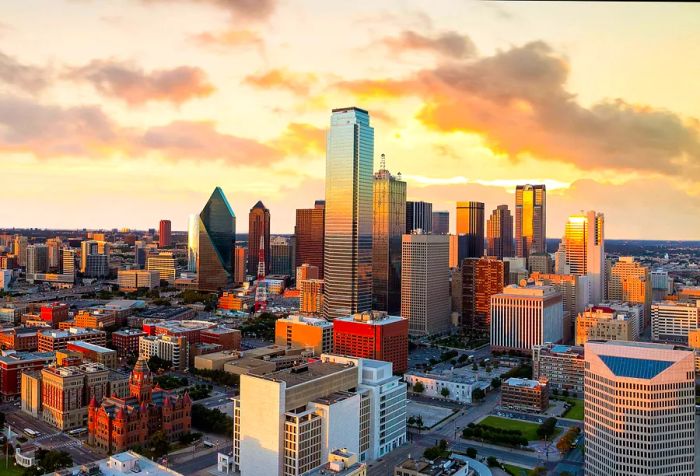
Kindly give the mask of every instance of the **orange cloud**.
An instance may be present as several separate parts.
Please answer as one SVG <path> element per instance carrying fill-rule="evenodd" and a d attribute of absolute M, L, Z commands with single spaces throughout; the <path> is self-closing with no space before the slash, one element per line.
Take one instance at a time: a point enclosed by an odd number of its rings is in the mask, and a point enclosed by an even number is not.
<path fill-rule="evenodd" d="M 90 83 L 102 94 L 122 100 L 131 105 L 140 105 L 152 101 L 163 101 L 179 104 L 195 98 L 207 96 L 214 92 L 215 88 L 210 84 L 204 71 L 199 68 L 187 66 L 182 66 L 171 69 L 146 72 L 135 66 L 122 62 L 106 60 L 95 60 L 85 66 L 71 69 L 67 76 L 72 79 L 85 81 Z"/>
<path fill-rule="evenodd" d="M 307 94 L 311 86 L 316 83 L 318 79 L 316 75 L 309 73 L 294 72 L 283 69 L 273 69 L 262 73 L 250 75 L 244 78 L 243 82 L 251 86 L 262 89 L 285 89 L 297 94 Z"/>
<path fill-rule="evenodd" d="M 309 124 L 299 123 L 290 123 L 284 132 L 279 138 L 272 142 L 272 146 L 281 151 L 287 154 L 304 156 L 325 153 L 326 135 L 326 131 Z"/>

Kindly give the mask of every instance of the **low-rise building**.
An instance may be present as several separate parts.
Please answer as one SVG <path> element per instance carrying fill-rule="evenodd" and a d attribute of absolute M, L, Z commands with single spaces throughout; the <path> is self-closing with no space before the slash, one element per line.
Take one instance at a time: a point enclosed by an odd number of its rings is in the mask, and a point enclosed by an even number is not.
<path fill-rule="evenodd" d="M 549 389 L 545 379 L 541 381 L 528 379 L 514 378 L 509 378 L 501 385 L 501 405 L 505 407 L 524 411 L 543 412 L 549 407 Z"/>
<path fill-rule="evenodd" d="M 394 467 L 393 476 L 491 476 L 491 472 L 485 467 L 479 472 L 475 471 L 470 464 L 469 459 L 460 455 L 454 453 L 448 458 L 439 458 L 431 462 L 425 458 L 417 459 L 408 458 Z M 475 465 L 481 465 L 477 461 L 471 460 Z M 483 469 L 487 470 L 484 473 Z"/>
<path fill-rule="evenodd" d="M 142 336 L 139 340 L 139 359 L 147 360 L 151 357 L 156 356 L 164 360 L 172 362 L 172 368 L 181 371 L 187 369 L 189 364 L 189 345 L 185 336 L 156 335 L 158 336 Z"/>
<path fill-rule="evenodd" d="M 160 272 L 157 270 L 135 270 L 118 270 L 118 286 L 121 291 L 130 292 L 136 291 L 139 289 L 146 289 L 150 290 L 160 286 Z"/>
<path fill-rule="evenodd" d="M 367 464 L 359 462 L 357 454 L 348 451 L 346 447 L 329 452 L 328 458 L 327 462 L 320 467 L 310 472 L 305 474 L 305 476 L 367 476 Z"/>
<path fill-rule="evenodd" d="M 414 387 L 419 383 L 423 388 L 422 394 L 429 397 L 434 398 L 456 401 L 461 403 L 472 404 L 472 392 L 478 388 L 484 390 L 488 389 L 490 385 L 490 381 L 481 381 L 474 377 L 459 373 L 449 372 L 441 373 L 410 371 L 404 374 L 404 379 L 409 386 Z"/>
<path fill-rule="evenodd" d="M 68 469 L 66 474 L 74 475 L 78 474 L 108 476 L 122 476 L 126 474 L 142 474 L 150 476 L 184 476 L 183 474 L 167 467 L 156 463 L 145 457 L 133 451 L 127 451 L 109 456 L 108 458 L 81 465 Z"/>
<path fill-rule="evenodd" d="M 117 367 L 117 351 L 109 348 L 82 341 L 67 342 L 66 350 L 80 353 L 83 360 L 103 364 L 105 367 L 113 369 Z"/>
<path fill-rule="evenodd" d="M 244 311 L 248 310 L 253 302 L 253 297 L 249 295 L 241 294 L 240 295 L 232 292 L 225 292 L 218 298 L 218 309 L 233 311 Z"/>
<path fill-rule="evenodd" d="M 47 329 L 38 331 L 37 335 L 38 339 L 38 348 L 39 352 L 54 352 L 58 350 L 66 349 L 68 342 L 81 340 L 102 346 L 106 346 L 106 335 L 105 331 L 94 329 L 72 328 L 66 330 Z"/>
<path fill-rule="evenodd" d="M 30 351 L 36 351 L 38 347 L 37 333 L 38 329 L 36 328 L 18 327 L 0 331 L 0 348 L 3 350 Z"/>
<path fill-rule="evenodd" d="M 148 334 L 140 329 L 123 329 L 112 333 L 112 345 L 117 352 L 118 357 L 122 358 L 131 356 L 134 357 L 138 356 L 139 352 L 139 338 Z"/>
<path fill-rule="evenodd" d="M 687 342 L 689 332 L 700 328 L 700 301 L 682 302 L 664 301 L 662 302 L 654 302 L 651 307 L 652 340 L 658 341 L 682 343 Z"/>
<path fill-rule="evenodd" d="M 575 345 L 580 346 L 591 340 L 615 340 L 634 341 L 638 336 L 638 331 L 637 322 L 633 316 L 628 313 L 614 310 L 613 308 L 600 306 L 592 306 L 582 313 L 579 314 L 576 320 L 576 336 Z"/>
<path fill-rule="evenodd" d="M 275 323 L 275 344 L 280 346 L 309 348 L 313 350 L 316 355 L 333 352 L 333 323 L 320 318 L 306 317 L 298 315 L 293 315 L 286 318 L 280 318 Z"/>
<path fill-rule="evenodd" d="M 32 352 L 19 352 L 10 350 L 0 352 L 0 400 L 5 401 L 14 400 L 20 396 L 21 392 L 22 373 L 34 370 L 40 370 L 46 366 L 53 363 L 55 359 L 55 353 L 51 352 L 46 353 Z"/>
<path fill-rule="evenodd" d="M 560 392 L 564 391 L 573 392 L 579 396 L 583 396 L 584 378 L 584 347 L 549 344 L 533 346 L 533 379 L 538 380 L 546 378 L 551 389 L 555 389 Z"/>
<path fill-rule="evenodd" d="M 114 313 L 110 312 L 105 312 L 96 310 L 92 311 L 81 310 L 74 316 L 74 327 L 89 329 L 99 329 L 114 326 L 116 322 Z"/>

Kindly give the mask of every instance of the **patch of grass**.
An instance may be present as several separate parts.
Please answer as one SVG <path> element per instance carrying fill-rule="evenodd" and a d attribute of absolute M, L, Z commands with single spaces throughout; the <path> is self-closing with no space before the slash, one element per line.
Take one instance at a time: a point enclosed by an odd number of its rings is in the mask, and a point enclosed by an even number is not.
<path fill-rule="evenodd" d="M 10 456 L 7 469 L 5 468 L 6 464 L 5 458 L 3 456 L 0 460 L 0 476 L 20 476 L 23 474 L 24 468 L 20 466 L 16 465 L 14 458 Z"/>
<path fill-rule="evenodd" d="M 533 423 L 517 420 L 508 419 L 494 416 L 488 416 L 488 417 L 480 421 L 479 424 L 507 430 L 519 430 L 528 441 L 538 440 L 537 431 L 539 426 L 537 423 Z"/>
<path fill-rule="evenodd" d="M 530 472 L 530 470 L 517 466 L 508 464 L 504 464 L 504 470 L 508 473 L 513 476 L 528 476 Z"/>
<path fill-rule="evenodd" d="M 573 405 L 573 406 L 566 411 L 563 416 L 565 418 L 573 419 L 582 421 L 584 418 L 584 405 L 582 399 L 566 398 L 561 397 L 560 399 L 565 401 Z"/>

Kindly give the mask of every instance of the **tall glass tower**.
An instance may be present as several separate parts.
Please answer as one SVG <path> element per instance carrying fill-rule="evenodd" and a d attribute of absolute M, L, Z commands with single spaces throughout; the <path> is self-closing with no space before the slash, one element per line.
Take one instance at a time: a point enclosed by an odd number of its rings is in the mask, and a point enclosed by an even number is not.
<path fill-rule="evenodd" d="M 516 256 L 528 258 L 530 254 L 546 252 L 546 185 L 527 185 L 520 185 L 516 186 L 515 209 L 516 220 L 515 227 Z"/>
<path fill-rule="evenodd" d="M 199 216 L 196 214 L 190 214 L 188 220 L 188 242 L 187 246 L 188 256 L 188 271 L 193 272 L 197 272 L 197 266 L 199 250 Z"/>
<path fill-rule="evenodd" d="M 323 316 L 332 319 L 372 309 L 372 232 L 374 130 L 370 125 L 369 112 L 358 108 L 350 107 L 332 110 L 331 125 L 327 138 L 325 235 L 324 250 L 324 293 Z"/>
<path fill-rule="evenodd" d="M 233 251 L 235 244 L 235 216 L 223 192 L 220 187 L 216 187 L 199 216 L 199 236 L 198 243 L 199 253 L 197 270 L 198 276 L 198 289 L 209 291 L 216 291 L 225 287 L 232 280 L 233 262 Z"/>
<path fill-rule="evenodd" d="M 466 236 L 466 249 L 461 253 L 464 257 L 473 258 L 483 257 L 484 251 L 484 202 L 467 201 L 465 202 L 457 202 L 456 207 L 456 228 L 457 236 Z"/>

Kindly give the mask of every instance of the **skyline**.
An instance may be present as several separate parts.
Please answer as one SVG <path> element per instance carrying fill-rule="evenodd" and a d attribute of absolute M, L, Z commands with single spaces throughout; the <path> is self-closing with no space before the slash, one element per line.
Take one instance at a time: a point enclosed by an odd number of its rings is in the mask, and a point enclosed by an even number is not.
<path fill-rule="evenodd" d="M 700 94 L 687 79 L 700 73 L 700 65 L 667 51 L 681 51 L 700 40 L 700 7 L 695 5 L 470 3 L 434 6 L 428 11 L 418 2 L 329 6 L 323 2 L 258 2 L 130 1 L 116 7 L 95 2 L 38 2 L 4 5 L 0 31 L 0 161 L 6 182 L 6 201 L 0 216 L 2 227 L 79 229 L 86 228 L 157 228 L 159 219 L 171 219 L 175 231 L 187 230 L 187 216 L 198 211 L 216 185 L 221 186 L 238 218 L 239 232 L 247 233 L 247 211 L 260 199 L 270 209 L 272 233 L 293 233 L 296 208 L 312 208 L 314 200 L 324 198 L 325 133 L 331 108 L 356 106 L 370 111 L 375 129 L 374 171 L 379 167 L 379 154 L 386 153 L 388 170 L 407 181 L 407 199 L 432 202 L 435 210 L 449 210 L 453 232 L 456 201 L 484 201 L 486 215 L 503 203 L 514 213 L 516 184 L 547 184 L 548 238 L 562 237 L 567 217 L 587 209 L 605 213 L 608 239 L 691 239 L 700 236 L 700 225 L 686 218 L 700 211 L 698 185 Z M 355 35 L 336 35 L 343 28 L 354 28 Z M 138 41 L 123 42 L 125 34 Z"/>

